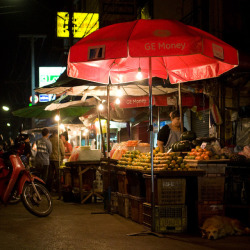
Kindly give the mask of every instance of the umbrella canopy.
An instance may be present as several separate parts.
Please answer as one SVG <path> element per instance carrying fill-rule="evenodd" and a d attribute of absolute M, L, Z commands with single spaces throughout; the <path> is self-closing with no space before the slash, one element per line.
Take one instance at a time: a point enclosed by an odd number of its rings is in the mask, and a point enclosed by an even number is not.
<path fill-rule="evenodd" d="M 186 25 L 178 21 L 161 19 L 162 20 L 138 20 L 130 22 L 114 24 L 100 29 L 94 32 L 81 40 L 71 47 L 68 59 L 68 76 L 108 84 L 110 78 L 112 83 L 131 82 L 136 80 L 136 74 L 140 69 L 144 79 L 149 77 L 149 62 L 148 57 L 152 58 L 151 72 L 152 77 L 169 78 L 170 83 L 175 83 L 184 82 L 216 77 L 238 65 L 238 51 L 224 42 L 208 33 L 191 26 Z"/>
<path fill-rule="evenodd" d="M 12 112 L 14 116 L 16 116 L 26 118 L 32 118 L 43 119 L 50 118 L 56 115 L 57 113 L 57 111 L 56 110 L 52 111 L 46 111 L 45 109 L 48 104 L 43 104 L 41 105 L 35 105 L 30 107 L 26 107 Z M 94 107 L 90 106 L 88 107 L 68 107 L 60 110 L 60 116 L 61 118 L 70 117 L 78 117 L 83 115 L 91 109 Z"/>
<path fill-rule="evenodd" d="M 61 95 L 63 94 L 75 96 L 80 96 L 84 95 L 91 96 L 107 96 L 107 90 L 105 86 L 101 85 L 95 85 L 95 83 L 78 79 L 74 79 L 77 80 L 77 85 L 73 86 L 66 82 L 59 85 L 57 82 L 48 86 L 43 87 L 35 89 L 35 92 L 43 94 L 52 94 Z M 137 96 L 149 95 L 148 83 L 147 80 L 143 80 L 139 82 L 138 81 L 131 83 L 119 84 L 112 84 L 109 95 L 112 96 L 117 96 L 118 87 L 122 95 Z M 170 84 L 166 81 L 158 78 L 153 78 L 153 84 L 152 89 L 153 95 L 162 95 L 174 92 L 178 90 L 176 86 Z M 71 79 L 73 78 L 68 77 Z"/>

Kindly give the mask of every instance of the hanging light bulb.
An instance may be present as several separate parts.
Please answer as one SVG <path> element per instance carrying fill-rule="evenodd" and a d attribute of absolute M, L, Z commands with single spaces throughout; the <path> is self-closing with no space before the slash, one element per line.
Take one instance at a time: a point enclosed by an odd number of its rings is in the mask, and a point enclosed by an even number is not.
<path fill-rule="evenodd" d="M 58 121 L 60 120 L 60 116 L 58 115 L 55 116 L 55 121 L 59 122 Z"/>
<path fill-rule="evenodd" d="M 119 82 L 122 82 L 123 80 L 123 75 L 119 74 L 118 76 Z"/>
<path fill-rule="evenodd" d="M 116 97 L 115 104 L 119 105 L 120 104 L 120 100 L 121 99 L 117 98 Z"/>
<path fill-rule="evenodd" d="M 60 126 L 59 126 L 61 130 L 65 130 L 65 128 L 64 124 L 60 124 Z"/>
<path fill-rule="evenodd" d="M 116 94 L 117 97 L 121 97 L 123 94 L 121 88 L 120 90 L 120 86 L 118 86 Z"/>
<path fill-rule="evenodd" d="M 102 103 L 100 104 L 99 104 L 98 108 L 101 112 L 104 108 L 104 107 Z"/>
<path fill-rule="evenodd" d="M 139 66 L 138 71 L 136 77 L 138 80 L 141 80 L 142 78 L 141 68 Z"/>

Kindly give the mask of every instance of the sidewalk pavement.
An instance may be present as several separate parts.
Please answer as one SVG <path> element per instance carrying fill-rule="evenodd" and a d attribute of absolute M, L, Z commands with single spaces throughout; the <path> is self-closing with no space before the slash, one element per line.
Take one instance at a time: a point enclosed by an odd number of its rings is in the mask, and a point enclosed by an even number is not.
<path fill-rule="evenodd" d="M 178 234 L 166 234 L 162 237 L 158 237 L 150 234 L 141 236 L 128 236 L 128 234 L 139 233 L 145 231 L 145 227 L 130 220 L 122 217 L 116 214 L 113 215 L 105 213 L 103 209 L 103 203 L 80 204 L 74 203 L 66 203 L 60 200 L 53 198 L 54 208 L 50 216 L 43 218 L 38 218 L 27 212 L 22 204 L 4 206 L 0 203 L 0 249 L 4 250 L 21 249 L 27 250 L 64 249 L 80 250 L 83 249 L 93 250 L 91 249 L 106 250 L 116 249 L 151 250 L 172 249 L 176 250 L 189 249 L 195 250 L 218 249 L 224 250 L 237 249 L 249 249 L 250 243 L 250 236 L 232 236 L 213 241 L 201 238 L 200 235 Z"/>

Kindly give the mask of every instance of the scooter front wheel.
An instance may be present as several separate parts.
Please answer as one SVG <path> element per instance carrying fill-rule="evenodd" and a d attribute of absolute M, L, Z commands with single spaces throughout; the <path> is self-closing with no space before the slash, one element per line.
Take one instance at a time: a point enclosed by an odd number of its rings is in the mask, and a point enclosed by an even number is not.
<path fill-rule="evenodd" d="M 39 199 L 38 195 L 35 190 L 32 184 L 33 183 L 26 183 L 23 189 L 22 196 L 21 196 L 23 204 L 28 211 L 34 215 L 40 217 L 45 217 L 49 215 L 52 211 L 53 206 L 52 203 L 52 199 L 50 194 L 48 191 L 42 184 L 38 183 L 34 183 L 35 186 L 39 194 L 41 199 Z"/>

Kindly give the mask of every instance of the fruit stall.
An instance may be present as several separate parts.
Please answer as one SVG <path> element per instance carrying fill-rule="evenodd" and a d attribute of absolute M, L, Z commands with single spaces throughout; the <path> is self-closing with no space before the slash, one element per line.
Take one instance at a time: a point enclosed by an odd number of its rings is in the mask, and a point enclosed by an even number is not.
<path fill-rule="evenodd" d="M 161 233 L 176 233 L 197 230 L 207 217 L 214 215 L 227 215 L 227 209 L 228 205 L 225 199 L 229 188 L 227 172 L 228 166 L 233 162 L 237 162 L 241 156 L 234 154 L 229 155 L 226 151 L 222 149 L 218 150 L 218 143 L 215 138 L 197 138 L 193 141 L 193 136 L 189 133 L 189 140 L 183 140 L 172 145 L 172 152 L 160 153 L 157 146 L 153 151 L 155 218 L 155 231 Z M 96 196 L 100 195 L 104 202 L 104 208 L 110 212 L 118 214 L 150 228 L 152 223 L 152 203 L 151 162 L 150 145 L 137 140 L 130 140 L 114 145 L 110 153 L 110 158 L 100 158 L 93 169 L 99 172 L 98 179 L 94 176 L 91 183 L 79 186 L 82 188 L 88 188 L 89 194 Z M 76 157 L 70 157 L 75 161 L 65 164 L 73 169 L 77 165 L 81 175 L 83 167 Z M 81 202 L 87 201 L 88 197 L 83 197 L 84 192 L 81 192 Z M 90 155 L 84 147 L 84 154 Z M 248 189 L 246 181 L 245 188 Z M 95 185 L 98 180 L 98 187 Z M 244 200 L 247 202 L 247 195 Z"/>
<path fill-rule="evenodd" d="M 228 154 L 225 149 L 220 149 L 216 138 L 196 138 L 195 142 L 189 132 L 189 140 L 185 140 L 175 143 L 172 147 L 173 152 L 165 153 L 161 153 L 157 147 L 153 151 L 154 182 L 155 194 L 156 231 L 161 233 L 174 232 L 179 232 L 197 230 L 207 217 L 215 215 L 227 215 L 226 211 L 227 206 L 225 198 L 227 190 L 227 170 L 230 165 L 235 159 L 242 158 L 237 154 Z M 149 145 L 135 140 L 132 140 L 116 145 L 110 157 L 117 160 L 114 168 L 117 182 L 116 186 L 111 187 L 111 211 L 149 227 L 151 226 L 151 162 L 151 156 L 149 152 Z"/>

